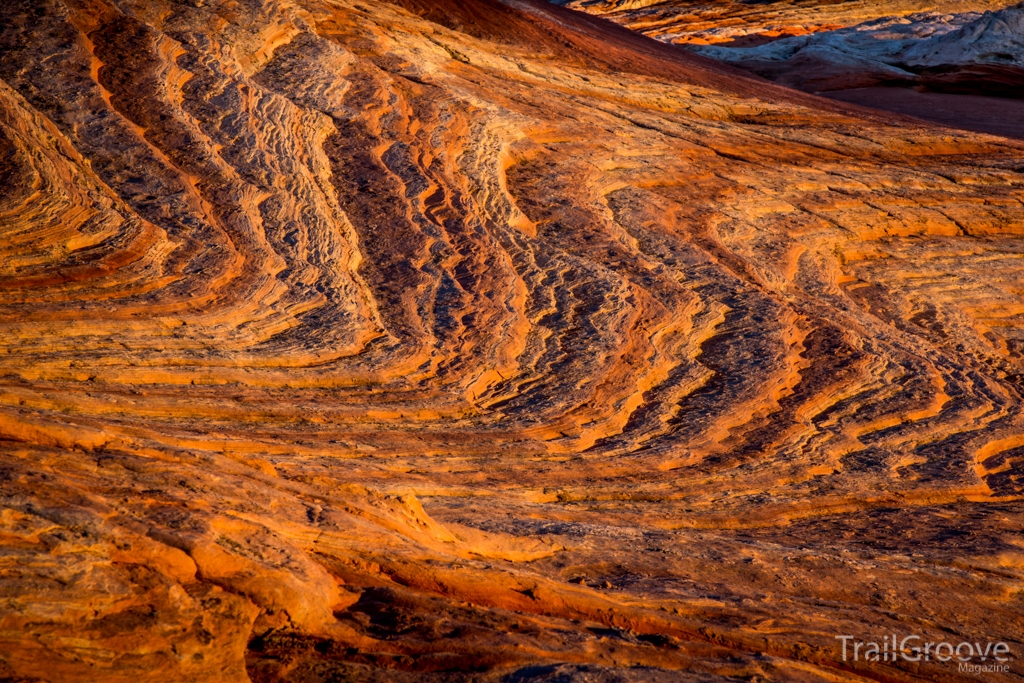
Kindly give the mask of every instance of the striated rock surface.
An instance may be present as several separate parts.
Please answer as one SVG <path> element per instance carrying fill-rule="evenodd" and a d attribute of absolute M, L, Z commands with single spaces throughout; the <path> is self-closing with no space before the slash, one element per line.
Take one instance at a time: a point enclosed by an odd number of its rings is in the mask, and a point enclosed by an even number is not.
<path fill-rule="evenodd" d="M 1002 641 L 1024 653 L 1024 291 L 1024 143 L 927 126 L 782 89 L 606 22 L 538 1 L 202 0 L 11 0 L 0 7 L 0 680 L 19 681 L 900 681 L 973 679 L 948 663 L 841 662 L 835 635 L 916 634 L 931 640 Z M 1020 667 L 984 680 L 1019 681 Z"/>

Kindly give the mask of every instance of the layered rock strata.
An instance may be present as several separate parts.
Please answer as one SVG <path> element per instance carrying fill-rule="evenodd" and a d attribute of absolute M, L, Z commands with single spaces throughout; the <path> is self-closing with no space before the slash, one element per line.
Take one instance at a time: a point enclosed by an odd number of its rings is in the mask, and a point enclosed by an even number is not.
<path fill-rule="evenodd" d="M 835 635 L 917 634 L 925 639 L 997 640 L 1023 653 L 1024 333 L 1024 144 L 917 124 L 785 90 L 602 21 L 537 1 L 201 0 L 13 0 L 0 6 L 0 678 L 21 681 L 475 681 L 967 680 L 949 663 L 841 661 Z M 1018 680 L 1020 669 L 985 680 Z"/>

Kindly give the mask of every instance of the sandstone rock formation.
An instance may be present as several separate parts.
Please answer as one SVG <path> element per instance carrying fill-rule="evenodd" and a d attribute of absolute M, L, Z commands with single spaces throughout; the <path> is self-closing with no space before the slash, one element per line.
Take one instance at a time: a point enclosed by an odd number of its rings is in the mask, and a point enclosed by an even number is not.
<path fill-rule="evenodd" d="M 905 681 L 970 679 L 948 663 L 840 661 L 835 636 L 899 634 L 1004 642 L 1024 653 L 1024 290 L 1024 143 L 919 124 L 787 90 L 603 21 L 535 0 L 10 0 L 0 5 L 0 679 L 31 682 L 254 681 Z M 1020 668 L 985 680 L 1020 680 Z"/>

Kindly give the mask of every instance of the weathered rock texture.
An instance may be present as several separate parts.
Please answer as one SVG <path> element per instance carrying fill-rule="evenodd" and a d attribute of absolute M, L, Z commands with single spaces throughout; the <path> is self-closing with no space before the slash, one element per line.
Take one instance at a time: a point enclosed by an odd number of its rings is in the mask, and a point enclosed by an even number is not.
<path fill-rule="evenodd" d="M 955 680 L 969 677 L 948 664 L 839 662 L 836 634 L 1003 640 L 1024 653 L 1024 383 L 1024 144 L 886 119 L 763 83 L 599 20 L 542 3 L 337 0 L 10 0 L 0 5 L 0 578 L 0 678 L 19 681 L 478 681 Z"/>

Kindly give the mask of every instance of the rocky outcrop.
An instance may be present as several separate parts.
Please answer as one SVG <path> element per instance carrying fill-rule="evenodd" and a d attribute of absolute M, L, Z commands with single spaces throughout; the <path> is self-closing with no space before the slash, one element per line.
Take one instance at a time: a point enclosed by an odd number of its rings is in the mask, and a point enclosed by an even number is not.
<path fill-rule="evenodd" d="M 330 0 L 11 0 L 0 8 L 0 677 L 11 681 L 159 681 L 952 680 L 962 675 L 944 663 L 840 662 L 834 635 L 900 633 L 1002 641 L 1021 653 L 1024 344 L 1024 145 L 858 110 L 782 88 L 586 15 L 532 0 L 461 2 Z"/>

